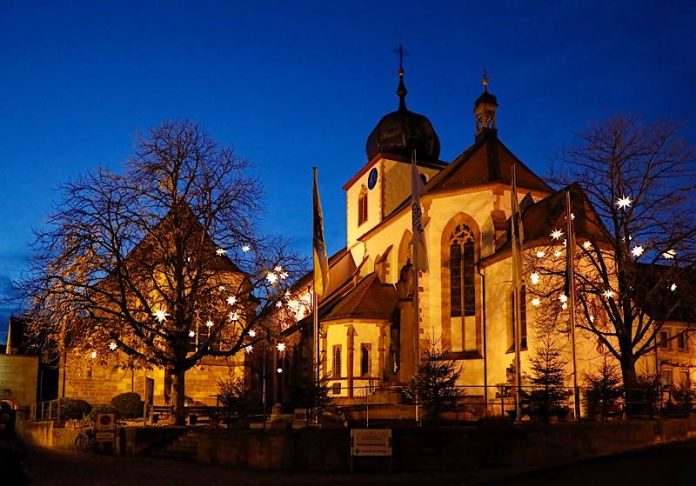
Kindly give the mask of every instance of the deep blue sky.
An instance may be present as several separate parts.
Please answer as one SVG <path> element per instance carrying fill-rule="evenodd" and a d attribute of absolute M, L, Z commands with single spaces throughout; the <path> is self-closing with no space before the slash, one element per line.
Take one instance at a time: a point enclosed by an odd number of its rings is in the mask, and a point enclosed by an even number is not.
<path fill-rule="evenodd" d="M 491 75 L 490 89 L 499 98 L 498 124 L 501 138 L 526 163 L 543 175 L 556 151 L 590 123 L 617 113 L 636 113 L 648 120 L 669 118 L 686 121 L 685 136 L 696 142 L 696 6 L 695 2 L 522 1 L 486 2 L 281 2 L 127 1 L 42 2 L 0 1 L 0 222 L 0 294 L 9 292 L 9 281 L 24 269 L 33 228 L 41 226 L 56 199 L 56 185 L 103 164 L 117 170 L 133 149 L 133 136 L 169 118 L 189 118 L 201 124 L 213 136 L 253 162 L 265 188 L 265 230 L 292 238 L 297 248 L 309 252 L 311 219 L 311 166 L 318 165 L 329 252 L 344 246 L 345 207 L 342 186 L 365 162 L 364 139 L 382 115 L 396 108 L 397 62 L 393 49 L 402 40 L 411 55 L 405 61 L 409 109 L 428 115 L 440 136 L 443 160 L 449 161 L 473 142 L 472 104 L 480 91 L 480 74 L 485 66 Z M 0 309 L 0 330 L 9 311 Z"/>

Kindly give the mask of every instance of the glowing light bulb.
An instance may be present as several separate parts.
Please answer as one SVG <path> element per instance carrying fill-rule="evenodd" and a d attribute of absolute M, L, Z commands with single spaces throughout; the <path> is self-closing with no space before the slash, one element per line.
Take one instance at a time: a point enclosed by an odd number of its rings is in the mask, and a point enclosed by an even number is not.
<path fill-rule="evenodd" d="M 91 351 L 90 355 L 92 359 L 95 359 L 97 356 L 97 352 L 95 351 Z"/>
<path fill-rule="evenodd" d="M 282 266 L 278 265 L 274 267 L 274 272 L 279 273 L 283 271 Z"/>
<path fill-rule="evenodd" d="M 631 196 L 623 196 L 617 200 L 616 204 L 619 209 L 624 209 L 628 208 L 632 205 L 632 201 L 630 197 Z"/>
<path fill-rule="evenodd" d="M 156 310 L 152 315 L 157 321 L 161 323 L 167 320 L 167 317 L 170 315 L 164 311 L 160 309 L 161 310 Z"/>
<path fill-rule="evenodd" d="M 115 351 L 116 350 L 118 346 L 116 342 L 115 341 L 111 341 L 108 346 L 111 351 Z"/>
<path fill-rule="evenodd" d="M 539 298 L 536 297 L 532 299 L 531 302 L 534 307 L 536 307 L 540 306 L 541 302 Z"/>
<path fill-rule="evenodd" d="M 560 240 L 563 236 L 564 234 L 562 230 L 560 229 L 555 229 L 550 233 L 550 237 L 554 240 Z"/>
<path fill-rule="evenodd" d="M 191 337 L 195 337 L 196 333 L 194 332 L 196 331 L 190 330 L 188 334 L 190 338 Z"/>
<path fill-rule="evenodd" d="M 540 250 L 536 252 L 536 257 L 540 259 L 544 257 L 545 256 L 545 252 Z"/>
<path fill-rule="evenodd" d="M 250 251 L 250 249 L 251 249 L 249 245 L 243 245 L 241 249 L 242 249 L 242 252 L 246 253 Z"/>
<path fill-rule="evenodd" d="M 676 250 L 672 249 L 670 249 L 663 253 L 662 252 L 662 257 L 666 259 L 674 259 L 677 253 Z"/>
<path fill-rule="evenodd" d="M 560 294 L 558 298 L 560 302 L 565 303 L 568 301 L 568 296 L 564 294 Z"/>
<path fill-rule="evenodd" d="M 254 337 L 256 336 L 256 331 L 252 329 L 248 331 L 248 335 L 253 338 Z"/>
<path fill-rule="evenodd" d="M 586 250 L 590 250 L 592 247 L 592 245 L 590 241 L 585 241 L 584 243 L 583 241 L 582 247 Z"/>
<path fill-rule="evenodd" d="M 278 277 L 275 273 L 271 272 L 268 272 L 266 276 L 266 280 L 271 284 L 273 285 L 274 284 L 278 281 Z"/>
<path fill-rule="evenodd" d="M 214 322 L 211 320 L 207 320 L 205 324 L 208 328 L 210 328 L 214 326 Z"/>
<path fill-rule="evenodd" d="M 280 368 L 276 368 L 278 369 L 276 370 L 278 374 L 282 374 L 283 373 L 283 369 L 279 367 Z"/>
<path fill-rule="evenodd" d="M 244 347 L 246 353 L 249 354 L 253 352 L 253 347 L 252 345 L 248 345 Z"/>
<path fill-rule="evenodd" d="M 603 297 L 608 299 L 613 297 L 616 294 L 610 289 L 606 289 L 602 294 Z"/>
<path fill-rule="evenodd" d="M 555 250 L 554 253 L 554 257 L 559 258 L 562 256 L 562 252 L 559 250 Z"/>
<path fill-rule="evenodd" d="M 631 254 L 636 258 L 641 256 L 644 252 L 644 247 L 639 245 L 635 245 L 631 250 Z"/>
<path fill-rule="evenodd" d="M 535 285 L 539 283 L 540 277 L 538 273 L 535 272 L 530 275 L 530 279 L 531 283 Z"/>
<path fill-rule="evenodd" d="M 278 351 L 282 352 L 285 351 L 286 347 L 285 343 L 280 342 L 282 343 L 277 343 L 276 347 Z"/>
<path fill-rule="evenodd" d="M 216 255 L 221 256 L 223 256 L 227 254 L 227 250 L 226 250 L 222 248 L 218 248 L 216 251 Z"/>
<path fill-rule="evenodd" d="M 677 285 L 674 283 L 672 283 L 669 288 L 673 292 L 677 289 Z"/>
<path fill-rule="evenodd" d="M 229 317 L 230 321 L 238 321 L 239 319 L 239 315 L 237 311 L 235 311 L 229 313 Z"/>
<path fill-rule="evenodd" d="M 237 300 L 236 296 L 232 295 L 226 299 L 226 300 L 228 304 L 232 306 L 236 304 L 237 302 Z"/>

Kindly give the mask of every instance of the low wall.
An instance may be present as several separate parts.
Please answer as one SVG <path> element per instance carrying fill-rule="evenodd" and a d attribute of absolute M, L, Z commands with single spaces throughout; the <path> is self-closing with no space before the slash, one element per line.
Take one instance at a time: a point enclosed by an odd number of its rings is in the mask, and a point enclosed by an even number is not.
<path fill-rule="evenodd" d="M 394 467 L 398 471 L 459 470 L 504 467 L 528 467 L 560 463 L 588 457 L 610 454 L 668 441 L 685 440 L 696 436 L 696 419 L 674 419 L 661 421 L 620 421 L 605 423 L 564 423 L 551 425 L 523 424 L 484 424 L 468 427 L 393 429 Z M 346 471 L 349 466 L 350 433 L 348 429 L 302 430 L 232 430 L 195 428 L 189 430 L 184 440 L 195 448 L 195 457 L 199 462 L 260 469 L 325 472 Z M 149 449 L 137 443 L 139 436 L 149 444 L 165 443 L 164 436 L 168 434 L 171 442 L 172 432 L 165 428 L 127 430 L 126 449 L 132 455 Z M 181 429 L 174 429 L 177 436 L 182 434 Z"/>
<path fill-rule="evenodd" d="M 74 441 L 79 431 L 73 428 L 68 428 L 62 427 L 63 423 L 55 421 L 26 421 L 18 424 L 17 431 L 23 441 L 27 444 L 41 447 L 61 449 L 74 449 Z"/>

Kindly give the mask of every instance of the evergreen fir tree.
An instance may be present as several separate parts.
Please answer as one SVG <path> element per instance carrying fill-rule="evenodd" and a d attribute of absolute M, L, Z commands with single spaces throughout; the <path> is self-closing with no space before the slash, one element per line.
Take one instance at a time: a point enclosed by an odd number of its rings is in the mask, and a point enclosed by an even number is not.
<path fill-rule="evenodd" d="M 567 409 L 566 401 L 568 396 L 568 392 L 565 387 L 565 368 L 568 362 L 561 358 L 560 352 L 551 333 L 540 335 L 540 346 L 531 360 L 531 374 L 529 378 L 533 388 L 529 395 L 530 405 L 530 413 L 541 418 L 546 421 L 553 415 Z"/>

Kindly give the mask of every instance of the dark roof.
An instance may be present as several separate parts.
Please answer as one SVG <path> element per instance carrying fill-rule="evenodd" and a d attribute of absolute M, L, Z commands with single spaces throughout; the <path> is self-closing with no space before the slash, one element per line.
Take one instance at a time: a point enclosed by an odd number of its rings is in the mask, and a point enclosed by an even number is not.
<path fill-rule="evenodd" d="M 475 186 L 491 183 L 511 184 L 512 165 L 516 165 L 517 184 L 518 188 L 547 192 L 553 191 L 546 183 L 515 156 L 498 138 L 496 130 L 487 130 L 479 140 L 461 154 L 426 185 L 426 192 Z"/>
<path fill-rule="evenodd" d="M 654 319 L 696 323 L 696 268 L 681 268 L 673 266 L 654 264 L 635 263 L 633 269 L 635 274 L 632 280 L 635 282 L 637 300 L 643 303 L 643 310 Z M 673 292 L 671 288 L 672 284 L 676 284 L 676 288 Z"/>
<path fill-rule="evenodd" d="M 357 285 L 340 298 L 326 315 L 321 316 L 322 321 L 327 321 L 346 318 L 382 319 L 387 320 L 391 318 L 398 300 L 397 292 L 393 285 L 383 284 L 375 273 L 371 273 L 358 282 Z"/>
<path fill-rule="evenodd" d="M 430 121 L 425 116 L 409 111 L 406 107 L 405 99 L 407 92 L 403 79 L 403 70 L 399 70 L 400 79 L 397 91 L 400 101 L 398 109 L 382 117 L 368 137 L 366 144 L 366 153 L 368 161 L 372 160 L 378 154 L 406 157 L 410 158 L 412 149 L 416 150 L 418 159 L 425 160 L 438 160 L 440 152 L 440 141 Z"/>
<path fill-rule="evenodd" d="M 479 104 L 486 103 L 498 106 L 497 99 L 497 97 L 487 91 L 484 91 L 475 101 L 474 107 L 475 106 L 476 108 Z"/>
<path fill-rule="evenodd" d="M 532 246 L 551 242 L 550 235 L 554 229 L 559 229 L 566 233 L 565 207 L 566 199 L 565 193 L 569 189 L 571 196 L 571 203 L 576 240 L 582 241 L 588 240 L 596 244 L 611 241 L 611 238 L 586 195 L 576 182 L 533 204 L 531 202 L 531 198 L 523 198 L 525 208 L 522 211 L 524 246 Z M 510 250 L 510 218 L 507 220 L 507 234 L 497 244 L 496 252 L 484 261 Z"/>
<path fill-rule="evenodd" d="M 160 237 L 165 240 L 170 240 L 173 227 L 173 219 L 178 218 L 178 228 L 186 232 L 190 241 L 197 246 L 202 245 L 199 249 L 216 256 L 208 261 L 209 269 L 222 272 L 243 273 L 241 269 L 226 255 L 214 255 L 218 248 L 200 221 L 187 203 L 181 202 L 170 210 L 127 255 L 126 261 L 133 261 L 137 262 L 150 259 L 156 245 L 155 239 Z"/>

